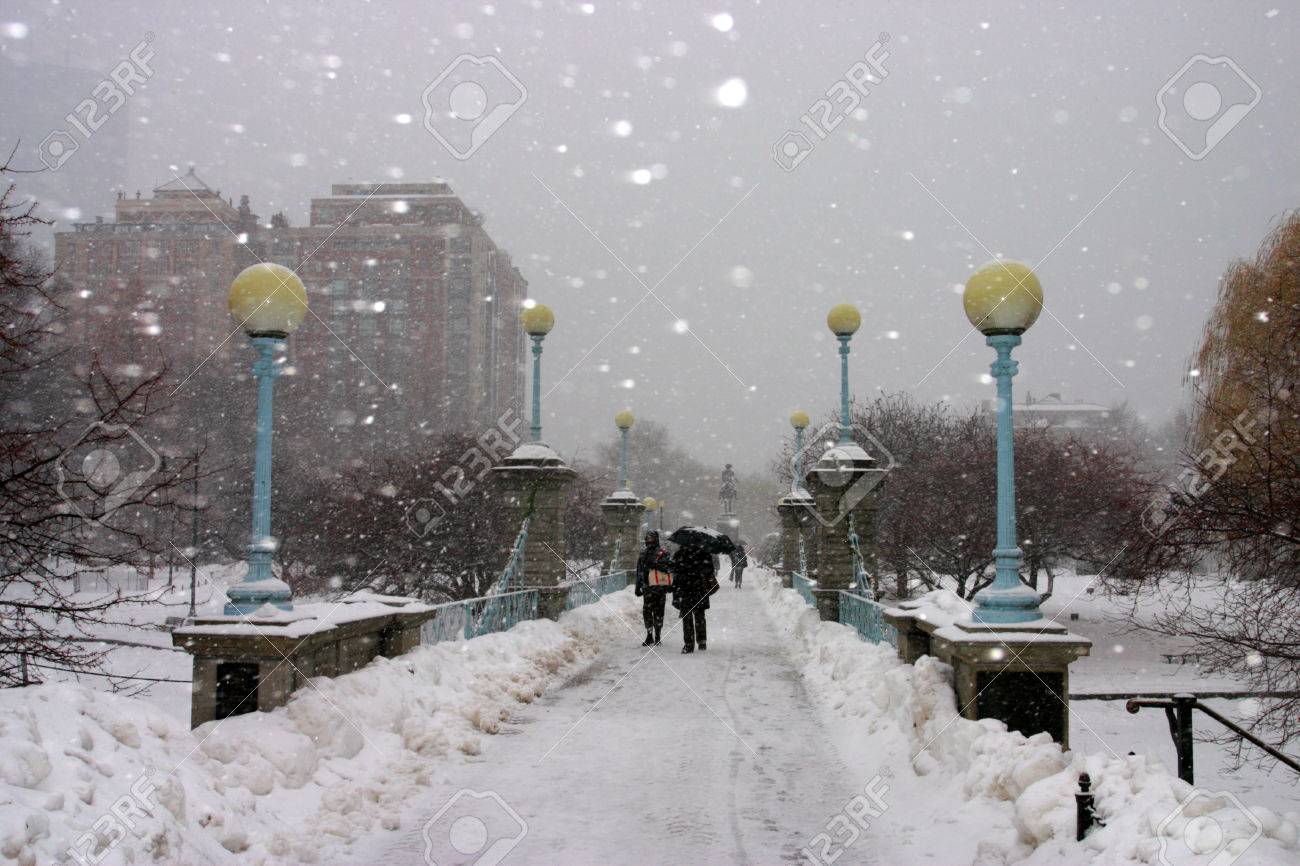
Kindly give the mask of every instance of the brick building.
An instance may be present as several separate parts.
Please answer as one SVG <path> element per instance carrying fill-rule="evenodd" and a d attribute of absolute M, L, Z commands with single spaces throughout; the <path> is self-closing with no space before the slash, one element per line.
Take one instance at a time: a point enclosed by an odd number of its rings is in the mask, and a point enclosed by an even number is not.
<path fill-rule="evenodd" d="M 267 222 L 253 214 L 247 195 L 236 205 L 193 172 L 153 189 L 151 198 L 119 196 L 113 222 L 82 223 L 56 235 L 55 254 L 62 280 L 73 289 L 70 329 L 79 344 L 98 351 L 111 367 L 152 366 L 164 359 L 177 382 L 203 363 L 202 383 L 229 381 L 246 371 L 249 358 L 225 308 L 228 286 L 242 268 L 259 260 L 287 265 L 302 276 L 312 312 L 290 342 L 288 365 L 296 379 L 285 391 L 296 404 L 316 406 L 331 429 L 372 424 L 378 414 L 385 430 L 476 429 L 500 416 L 523 392 L 524 337 L 516 314 L 527 292 L 527 282 L 484 230 L 483 221 L 443 183 L 334 184 L 328 197 L 312 199 L 309 226 L 291 228 L 279 214 Z M 199 404 L 217 394 L 193 393 Z"/>

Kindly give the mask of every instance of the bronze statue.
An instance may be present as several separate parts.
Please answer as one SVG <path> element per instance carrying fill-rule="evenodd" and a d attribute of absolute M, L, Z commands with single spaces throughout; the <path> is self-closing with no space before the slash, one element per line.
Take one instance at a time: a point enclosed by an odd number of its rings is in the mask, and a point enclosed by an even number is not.
<path fill-rule="evenodd" d="M 722 484 L 719 494 L 719 498 L 723 504 L 723 514 L 729 516 L 734 514 L 734 502 L 737 496 L 736 475 L 732 468 L 732 464 L 727 463 L 722 473 Z"/>

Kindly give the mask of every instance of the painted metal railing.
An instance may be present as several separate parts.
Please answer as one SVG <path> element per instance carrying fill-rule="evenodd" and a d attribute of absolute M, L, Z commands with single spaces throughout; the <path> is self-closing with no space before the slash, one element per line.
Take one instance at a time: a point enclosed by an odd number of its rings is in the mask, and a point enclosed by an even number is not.
<path fill-rule="evenodd" d="M 859 537 L 856 530 L 852 513 L 850 513 L 847 520 L 848 538 L 852 553 L 853 577 L 853 587 L 867 597 L 874 597 L 874 592 L 869 588 L 870 582 L 870 577 L 867 573 L 864 564 L 864 560 L 859 545 Z"/>
<path fill-rule="evenodd" d="M 486 634 L 505 631 L 522 621 L 537 619 L 539 610 L 539 592 L 534 589 L 514 591 L 435 606 L 435 616 L 421 625 L 420 644 L 431 644 L 446 641 L 466 640 Z"/>
<path fill-rule="evenodd" d="M 792 586 L 805 600 L 809 605 L 816 605 L 813 589 L 817 587 L 817 582 L 808 578 L 802 573 L 792 573 Z"/>
<path fill-rule="evenodd" d="M 629 584 L 629 573 L 625 571 L 617 571 L 591 578 L 579 578 L 569 583 L 564 609 L 571 610 L 579 606 L 596 602 L 603 596 L 626 588 Z"/>
<path fill-rule="evenodd" d="M 884 606 L 869 598 L 864 592 L 841 591 L 839 595 L 839 621 L 854 628 L 864 640 L 875 643 L 886 643 L 896 648 L 898 644 L 897 630 L 883 619 Z"/>
<path fill-rule="evenodd" d="M 492 590 L 489 591 L 489 595 L 497 595 L 520 589 L 524 586 L 525 572 L 525 550 L 531 515 L 524 518 L 510 556 L 501 576 Z"/>

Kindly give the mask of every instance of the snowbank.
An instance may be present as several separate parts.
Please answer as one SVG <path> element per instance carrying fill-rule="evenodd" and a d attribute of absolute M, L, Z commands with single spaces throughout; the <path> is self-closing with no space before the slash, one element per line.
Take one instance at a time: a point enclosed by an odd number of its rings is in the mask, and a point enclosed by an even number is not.
<path fill-rule="evenodd" d="M 850 627 L 823 621 L 796 591 L 783 589 L 772 573 L 762 570 L 755 576 L 771 616 L 791 642 L 807 686 L 846 753 L 857 765 L 873 767 L 891 777 L 898 808 L 911 820 L 931 813 L 963 829 L 942 849 L 948 856 L 979 864 L 1205 864 L 1226 838 L 1226 862 L 1243 866 L 1300 863 L 1296 840 L 1300 815 L 1238 805 L 1233 798 L 1193 796 L 1193 788 L 1147 757 L 1065 752 L 1045 734 L 1027 738 L 994 720 L 970 721 L 958 715 L 949 666 L 929 656 L 910 666 L 901 663 L 892 647 L 863 642 Z M 1106 822 L 1081 843 L 1075 842 L 1075 794 L 1080 772 L 1090 773 L 1099 817 Z M 929 601 L 936 617 L 960 617 L 964 612 L 948 598 Z M 1203 787 L 1218 793 L 1213 781 Z"/>
<path fill-rule="evenodd" d="M 25 864 L 76 863 L 69 848 L 108 866 L 129 863 L 244 863 L 319 862 L 337 858 L 347 843 L 380 828 L 395 829 L 401 807 L 426 781 L 450 770 L 449 763 L 481 752 L 484 734 L 493 734 L 515 705 L 534 701 L 559 674 L 627 636 L 625 620 L 639 627 L 639 604 L 628 589 L 564 614 L 560 622 L 528 621 L 505 633 L 423 647 L 395 659 L 378 659 L 364 669 L 335 679 L 319 678 L 276 711 L 234 717 L 189 730 L 181 721 L 145 702 L 66 683 L 0 691 L 0 860 Z M 101 846 L 121 837 L 100 860 Z"/>

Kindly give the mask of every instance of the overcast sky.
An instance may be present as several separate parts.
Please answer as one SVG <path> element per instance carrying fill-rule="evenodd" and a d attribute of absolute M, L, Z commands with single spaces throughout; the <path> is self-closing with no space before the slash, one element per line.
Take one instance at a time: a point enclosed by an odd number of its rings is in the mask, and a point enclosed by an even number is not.
<path fill-rule="evenodd" d="M 24 181 L 63 223 L 111 213 L 115 187 L 148 190 L 189 165 L 224 194 L 248 193 L 263 218 L 283 208 L 294 225 L 306 224 L 309 199 L 341 181 L 444 179 L 475 209 L 559 320 L 545 347 L 547 439 L 567 454 L 612 434 L 614 412 L 625 405 L 666 424 L 704 460 L 764 468 L 795 407 L 823 415 L 837 399 L 837 361 L 823 319 L 831 304 L 851 300 L 864 314 L 851 359 L 854 393 L 901 390 L 966 404 L 992 394 L 982 380 L 992 353 L 966 323 L 956 286 L 995 254 L 1035 264 L 1049 308 L 1024 340 L 1017 391 L 1102 403 L 1127 401 L 1157 423 L 1181 402 L 1185 365 L 1227 262 L 1253 253 L 1279 214 L 1296 206 L 1300 132 L 1295 61 L 1300 9 L 1266 3 L 1001 3 L 655 2 L 113 3 L 0 2 L 0 112 L 6 149 L 21 136 L 20 164 L 38 166 L 36 146 L 136 44 L 149 37 L 155 75 L 58 171 Z M 458 160 L 424 126 L 423 91 L 461 54 L 493 57 L 527 91 L 522 103 L 468 159 Z M 823 140 L 802 120 L 829 91 L 847 105 L 845 75 L 871 52 L 888 73 Z M 815 145 L 790 172 L 773 159 L 773 147 L 791 129 Z M 484 89 L 495 105 L 516 85 L 485 64 L 496 80 Z M 1159 125 L 1157 96 L 1171 79 L 1166 121 L 1181 147 Z"/>

